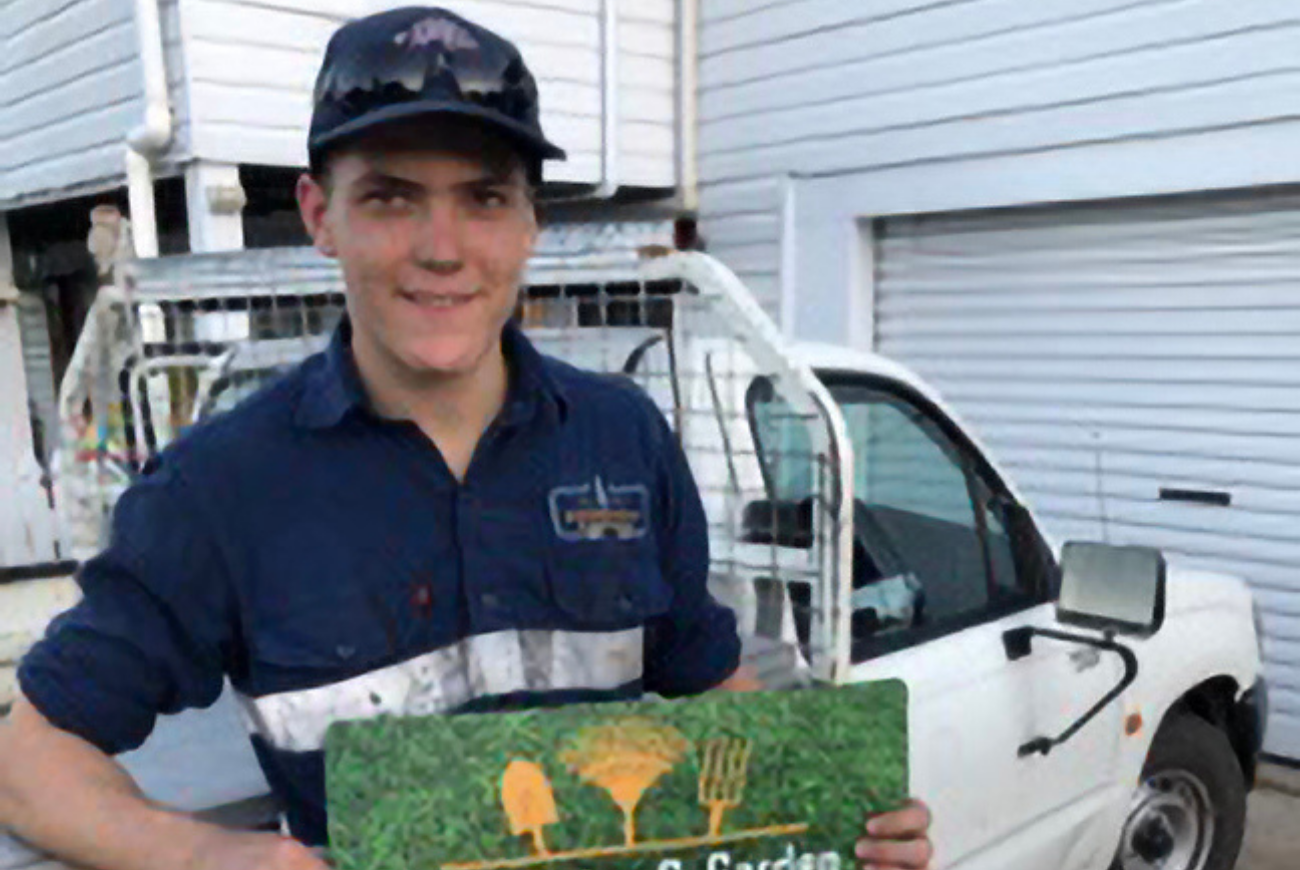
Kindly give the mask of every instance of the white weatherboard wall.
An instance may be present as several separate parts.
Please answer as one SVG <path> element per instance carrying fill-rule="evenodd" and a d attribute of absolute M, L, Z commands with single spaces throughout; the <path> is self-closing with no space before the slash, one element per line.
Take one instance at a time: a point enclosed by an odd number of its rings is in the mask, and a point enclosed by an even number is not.
<path fill-rule="evenodd" d="M 124 138 L 143 119 L 143 84 L 134 14 L 134 0 L 0 0 L 0 159 L 0 207 L 6 208 L 121 185 L 125 179 Z M 178 151 L 183 151 L 187 133 L 187 114 L 182 92 L 179 23 L 175 14 L 178 0 L 162 0 L 162 10 L 174 112 L 178 126 Z"/>
<path fill-rule="evenodd" d="M 143 120 L 143 87 L 133 0 L 0 0 L 0 209 L 122 186 L 126 134 Z M 315 74 L 329 34 L 347 19 L 403 4 L 400 0 L 160 0 L 174 133 L 173 146 L 163 160 L 165 173 L 195 158 L 220 164 L 305 165 L 305 139 Z M 554 180 L 593 184 L 602 179 L 601 0 L 469 0 L 445 5 L 516 40 L 540 81 L 545 129 L 572 157 L 568 164 L 556 164 L 549 174 Z M 670 188 L 676 185 L 676 0 L 618 0 L 618 180 L 623 185 Z"/>
<path fill-rule="evenodd" d="M 1300 180 L 1300 72 L 1295 65 L 1295 46 L 1300 43 L 1300 7 L 1291 0 L 1077 0 L 1049 3 L 1018 0 L 794 0 L 766 4 L 745 0 L 701 0 L 699 131 L 702 227 L 711 249 L 740 273 L 774 314 L 782 309 L 783 178 L 822 179 L 861 216 L 929 206 L 930 200 L 963 200 L 973 206 L 1241 186 Z M 833 310 L 821 317 L 841 330 L 854 321 Z M 815 257 L 801 226 L 796 257 Z M 800 295 L 827 291 L 787 280 L 784 285 Z M 787 273 L 808 274 L 787 257 Z M 853 228 L 840 223 L 828 231 L 849 235 Z M 800 202 L 800 222 L 820 219 L 807 213 Z"/>
<path fill-rule="evenodd" d="M 193 156 L 218 162 L 297 166 L 306 162 L 305 140 L 315 76 L 329 35 L 346 19 L 406 3 L 369 0 L 267 0 L 255 4 L 230 0 L 180 0 L 194 122 Z M 592 184 L 600 179 L 602 136 L 600 0 L 476 0 L 443 5 L 516 41 L 539 82 L 547 136 L 569 152 L 569 162 L 548 168 L 549 179 Z M 622 184 L 671 188 L 675 183 L 675 0 L 622 0 L 618 4 L 620 176 Z"/>
<path fill-rule="evenodd" d="M 1246 577 L 1265 615 L 1265 660 L 1273 694 L 1269 750 L 1300 759 L 1300 375 L 1300 194 L 1186 197 L 1152 203 L 1033 209 L 884 221 L 876 252 L 876 331 L 879 350 L 912 366 L 951 400 L 1020 487 L 1055 537 L 1156 545 L 1184 564 Z M 1162 488 L 1230 495 L 1230 508 L 1161 500 Z"/>

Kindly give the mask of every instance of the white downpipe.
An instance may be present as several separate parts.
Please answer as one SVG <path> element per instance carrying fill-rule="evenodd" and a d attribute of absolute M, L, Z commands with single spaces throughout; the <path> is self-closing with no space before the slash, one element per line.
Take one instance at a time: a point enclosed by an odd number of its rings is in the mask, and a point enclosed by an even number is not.
<path fill-rule="evenodd" d="M 151 164 L 149 158 L 128 146 L 126 153 L 126 160 L 130 217 L 135 256 L 142 259 L 156 258 L 159 254 L 158 231 Z"/>
<path fill-rule="evenodd" d="M 155 154 L 170 146 L 173 132 L 171 112 L 169 104 L 159 4 L 162 0 L 135 0 L 138 43 L 143 72 L 146 105 L 143 122 L 128 134 L 128 143 L 133 150 L 145 154 Z"/>
<path fill-rule="evenodd" d="M 679 179 L 684 210 L 697 213 L 699 207 L 698 140 L 698 52 L 699 0 L 679 0 L 679 93 L 678 97 L 679 153 Z"/>
<path fill-rule="evenodd" d="M 606 199 L 612 197 L 621 185 L 619 159 L 620 114 L 619 109 L 619 81 L 620 55 L 618 25 L 618 0 L 601 0 L 602 65 L 602 139 L 601 180 L 593 189 L 590 195 L 597 198 Z"/>
<path fill-rule="evenodd" d="M 136 26 L 144 83 L 145 113 L 141 124 L 128 133 L 126 163 L 133 235 L 136 255 L 142 259 L 158 256 L 158 232 L 154 199 L 151 160 L 162 153 L 170 146 L 173 135 L 173 122 L 169 103 L 159 0 L 135 0 Z"/>

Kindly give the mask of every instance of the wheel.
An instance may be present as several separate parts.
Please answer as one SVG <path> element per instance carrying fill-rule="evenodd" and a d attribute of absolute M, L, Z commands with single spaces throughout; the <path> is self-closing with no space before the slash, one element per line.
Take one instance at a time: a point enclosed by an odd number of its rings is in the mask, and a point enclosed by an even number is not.
<path fill-rule="evenodd" d="M 1236 861 L 1244 833 L 1246 806 L 1246 790 L 1243 773 L 1225 733 L 1196 715 L 1175 713 L 1158 731 L 1142 773 L 1142 779 L 1131 804 L 1116 858 L 1110 870 L 1230 870 Z"/>

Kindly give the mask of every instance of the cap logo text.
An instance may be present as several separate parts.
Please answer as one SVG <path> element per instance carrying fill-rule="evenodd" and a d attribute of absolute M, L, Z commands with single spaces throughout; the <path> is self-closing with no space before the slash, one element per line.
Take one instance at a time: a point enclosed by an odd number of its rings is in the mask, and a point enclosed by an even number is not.
<path fill-rule="evenodd" d="M 480 47 L 478 41 L 464 28 L 452 21 L 443 18 L 431 17 L 419 22 L 406 31 L 396 36 L 393 41 L 398 45 L 413 49 L 425 47 L 435 43 L 441 43 L 446 50 L 476 50 Z"/>

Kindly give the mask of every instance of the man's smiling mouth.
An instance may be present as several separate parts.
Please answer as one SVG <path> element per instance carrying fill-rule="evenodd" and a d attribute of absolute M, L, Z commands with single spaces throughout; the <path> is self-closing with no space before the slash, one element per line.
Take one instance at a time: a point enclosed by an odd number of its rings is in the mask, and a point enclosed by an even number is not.
<path fill-rule="evenodd" d="M 450 293 L 414 292 L 400 289 L 397 294 L 404 300 L 422 308 L 442 309 L 459 307 L 467 304 L 477 298 L 481 294 L 477 290 L 466 293 Z"/>

